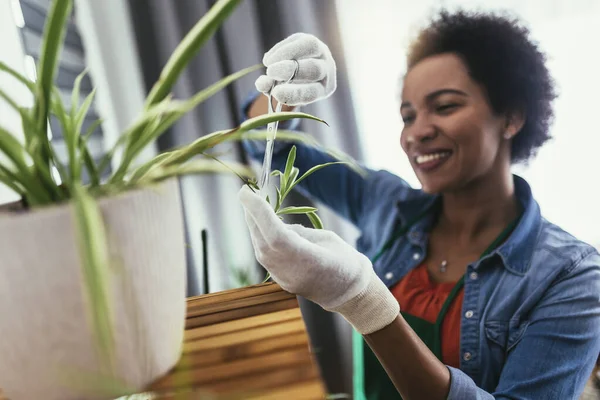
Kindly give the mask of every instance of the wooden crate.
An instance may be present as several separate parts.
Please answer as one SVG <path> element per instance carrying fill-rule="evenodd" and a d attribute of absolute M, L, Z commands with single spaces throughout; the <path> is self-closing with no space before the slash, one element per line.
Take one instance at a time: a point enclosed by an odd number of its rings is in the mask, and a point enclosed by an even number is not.
<path fill-rule="evenodd" d="M 314 358 L 311 354 L 309 340 L 296 297 L 283 291 L 277 284 L 269 283 L 189 298 L 183 354 L 179 363 L 168 375 L 154 383 L 149 389 L 161 399 L 269 400 L 273 399 L 314 400 L 325 398 L 325 390 Z"/>

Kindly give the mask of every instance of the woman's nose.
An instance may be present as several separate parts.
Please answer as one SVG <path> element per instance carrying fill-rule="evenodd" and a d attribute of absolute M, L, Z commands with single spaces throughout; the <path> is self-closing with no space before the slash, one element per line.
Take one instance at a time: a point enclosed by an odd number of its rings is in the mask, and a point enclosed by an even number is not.
<path fill-rule="evenodd" d="M 431 140 L 437 135 L 437 130 L 433 124 L 426 118 L 422 117 L 423 118 L 416 118 L 412 125 L 409 129 L 405 129 L 405 132 L 407 143 L 411 143 L 424 142 Z"/>

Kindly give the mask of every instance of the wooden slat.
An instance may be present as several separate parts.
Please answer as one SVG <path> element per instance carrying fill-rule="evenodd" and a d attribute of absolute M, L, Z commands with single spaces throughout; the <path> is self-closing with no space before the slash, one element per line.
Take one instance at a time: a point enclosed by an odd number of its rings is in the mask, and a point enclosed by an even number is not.
<path fill-rule="evenodd" d="M 218 313 L 211 314 L 203 316 L 188 318 L 186 321 L 186 329 L 190 329 L 238 319 L 256 315 L 260 315 L 283 310 L 293 309 L 298 307 L 298 303 L 295 298 L 274 302 L 235 309 Z"/>
<path fill-rule="evenodd" d="M 205 315 L 246 308 L 257 305 L 263 305 L 268 303 L 281 301 L 291 299 L 297 299 L 288 293 L 281 291 L 280 292 L 264 294 L 256 296 L 253 296 L 246 298 L 227 300 L 211 304 L 210 303 L 204 304 L 199 304 L 188 307 L 188 318 L 191 318 Z"/>
<path fill-rule="evenodd" d="M 304 332 L 305 328 L 302 319 L 287 321 L 280 324 L 270 325 L 262 327 L 248 329 L 243 332 L 235 332 L 192 342 L 188 342 L 184 344 L 184 352 L 188 352 L 235 346 L 267 338 L 273 338 L 287 334 Z"/>
<path fill-rule="evenodd" d="M 243 299 L 256 296 L 272 293 L 277 293 L 282 291 L 279 285 L 271 283 L 262 284 L 231 290 L 224 291 L 191 297 L 188 298 L 188 307 L 193 307 L 199 305 L 206 305 L 225 302 L 233 300 Z M 287 294 L 291 297 L 294 295 Z"/>
<path fill-rule="evenodd" d="M 188 329 L 185 333 L 185 341 L 190 341 L 213 336 L 240 331 L 250 328 L 255 328 L 287 321 L 300 319 L 302 317 L 299 308 L 292 309 L 274 312 L 221 323 L 204 327 L 201 329 Z"/>
<path fill-rule="evenodd" d="M 233 347 L 219 348 L 199 352 L 183 353 L 180 364 L 193 367 L 208 365 L 236 360 L 236 359 L 247 358 L 276 351 L 283 351 L 289 348 L 304 345 L 310 352 L 308 336 L 303 332 L 278 337 L 262 339 Z"/>
<path fill-rule="evenodd" d="M 310 347 L 309 340 L 296 297 L 283 291 L 278 285 L 270 283 L 188 299 L 188 313 L 183 354 L 179 363 L 171 373 L 151 386 L 151 390 L 163 395 L 162 399 L 175 398 L 174 393 L 178 394 L 178 399 L 216 398 L 220 399 L 324 399 L 325 393 Z"/>

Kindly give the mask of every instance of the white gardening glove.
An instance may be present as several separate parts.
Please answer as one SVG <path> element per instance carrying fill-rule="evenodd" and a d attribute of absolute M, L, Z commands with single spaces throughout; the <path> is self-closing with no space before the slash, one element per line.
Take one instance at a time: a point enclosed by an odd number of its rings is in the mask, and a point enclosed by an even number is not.
<path fill-rule="evenodd" d="M 368 334 L 379 330 L 392 323 L 399 313 L 399 303 L 375 273 L 370 260 L 331 231 L 311 229 L 298 225 L 289 225 L 280 220 L 266 201 L 245 185 L 238 194 L 245 211 L 246 219 L 257 259 L 270 273 L 275 281 L 286 291 L 300 295 L 318 304 L 326 310 L 340 313 L 360 334 Z"/>
<path fill-rule="evenodd" d="M 330 96 L 336 90 L 336 64 L 327 45 L 312 35 L 304 33 L 296 33 L 278 43 L 263 56 L 263 64 L 267 67 L 266 74 L 259 77 L 255 83 L 257 90 L 263 93 L 268 93 L 277 81 L 277 85 L 270 94 L 280 103 L 292 106 L 305 105 Z M 286 83 L 293 75 L 294 79 L 290 82 Z M 298 70 L 294 76 L 297 66 Z"/>

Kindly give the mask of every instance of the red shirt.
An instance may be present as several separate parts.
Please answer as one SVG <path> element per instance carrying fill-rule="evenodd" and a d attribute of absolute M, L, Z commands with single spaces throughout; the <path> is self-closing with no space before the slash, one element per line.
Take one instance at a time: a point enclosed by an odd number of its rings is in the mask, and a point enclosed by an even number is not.
<path fill-rule="evenodd" d="M 437 283 L 431 280 L 425 264 L 421 265 L 411 271 L 390 290 L 399 302 L 401 311 L 435 324 L 438 315 L 451 290 L 455 286 L 455 282 Z M 460 327 L 464 290 L 461 289 L 449 307 L 442 323 L 441 334 L 442 362 L 453 367 L 459 368 L 460 356 Z"/>

